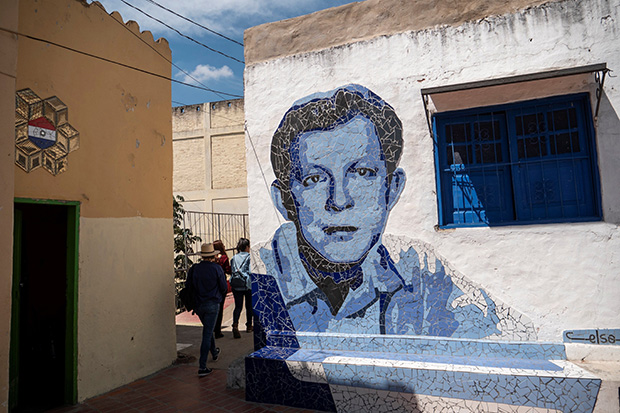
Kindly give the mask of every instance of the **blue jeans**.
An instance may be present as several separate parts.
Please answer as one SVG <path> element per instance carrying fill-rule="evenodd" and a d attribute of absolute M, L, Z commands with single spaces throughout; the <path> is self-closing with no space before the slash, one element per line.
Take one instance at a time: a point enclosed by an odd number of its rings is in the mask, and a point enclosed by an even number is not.
<path fill-rule="evenodd" d="M 244 298 L 245 299 L 246 317 L 246 327 L 252 326 L 252 319 L 253 315 L 252 304 L 252 292 L 249 288 L 248 290 L 240 290 L 242 291 L 233 290 L 234 302 L 235 306 L 233 312 L 233 326 L 238 326 L 240 315 L 242 311 Z"/>
<path fill-rule="evenodd" d="M 213 355 L 215 355 L 216 347 L 213 332 L 216 321 L 219 311 L 219 302 L 212 301 L 208 301 L 201 304 L 200 307 L 195 310 L 195 312 L 199 317 L 203 325 L 203 330 L 202 341 L 200 349 L 199 368 L 201 369 L 205 369 L 209 352 Z"/>

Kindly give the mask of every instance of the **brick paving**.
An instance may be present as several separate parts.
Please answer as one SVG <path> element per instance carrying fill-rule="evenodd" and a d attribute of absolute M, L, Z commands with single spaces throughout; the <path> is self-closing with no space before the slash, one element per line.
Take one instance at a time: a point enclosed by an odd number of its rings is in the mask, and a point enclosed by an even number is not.
<path fill-rule="evenodd" d="M 197 377 L 199 349 L 202 333 L 202 326 L 198 317 L 186 312 L 176 315 L 177 329 L 177 342 L 190 345 L 181 351 L 193 359 L 192 363 L 175 365 L 99 396 L 86 400 L 78 405 L 59 408 L 50 411 L 56 413 L 89 413 L 93 412 L 110 413 L 139 412 L 167 413 L 172 412 L 303 412 L 309 413 L 314 411 L 283 406 L 253 403 L 245 401 L 245 389 L 226 389 L 228 367 L 231 362 L 251 352 L 253 347 L 252 334 L 242 333 L 242 340 L 233 340 L 231 330 L 233 303 L 233 297 L 231 293 L 226 297 L 222 331 L 226 334 L 224 338 L 217 340 L 217 344 L 223 351 L 217 363 L 209 361 L 208 366 L 214 369 L 210 375 L 202 378 Z M 245 320 L 245 309 L 241 315 L 241 320 Z"/>
<path fill-rule="evenodd" d="M 314 411 L 283 406 L 253 403 L 245 401 L 245 389 L 226 389 L 226 370 L 215 370 L 208 376 L 198 379 L 196 366 L 188 365 L 180 365 L 170 367 L 155 374 L 138 380 L 134 382 L 104 394 L 85 401 L 79 405 L 59 408 L 50 411 L 56 413 L 83 413 L 100 412 L 104 413 L 139 412 L 167 413 L 172 412 L 244 412 L 248 413 L 271 412 L 303 412 L 310 413 Z"/>

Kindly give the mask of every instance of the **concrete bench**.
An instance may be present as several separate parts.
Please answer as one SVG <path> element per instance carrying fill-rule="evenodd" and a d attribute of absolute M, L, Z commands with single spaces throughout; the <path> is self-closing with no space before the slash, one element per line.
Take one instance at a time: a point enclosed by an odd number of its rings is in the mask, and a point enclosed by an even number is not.
<path fill-rule="evenodd" d="M 365 335 L 272 332 L 266 335 L 266 346 L 246 357 L 246 398 L 251 401 L 279 404 L 326 411 L 392 411 L 433 412 L 474 411 L 538 412 L 593 412 L 602 380 L 567 360 L 563 344 L 531 342 L 516 342 L 411 336 Z"/>

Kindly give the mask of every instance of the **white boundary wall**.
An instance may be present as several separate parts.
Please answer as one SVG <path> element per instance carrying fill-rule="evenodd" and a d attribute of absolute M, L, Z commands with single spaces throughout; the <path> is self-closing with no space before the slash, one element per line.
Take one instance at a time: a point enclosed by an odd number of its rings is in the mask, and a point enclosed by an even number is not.
<path fill-rule="evenodd" d="M 283 115 L 295 100 L 316 92 L 327 91 L 348 83 L 358 83 L 372 90 L 394 107 L 403 124 L 405 144 L 400 165 L 407 173 L 406 187 L 389 219 L 386 233 L 417 238 L 432 245 L 458 271 L 531 319 L 538 329 L 539 341 L 562 341 L 562 332 L 569 329 L 620 328 L 620 184 L 620 77 L 606 77 L 596 134 L 604 220 L 592 223 L 508 226 L 435 230 L 438 220 L 433 145 L 426 121 L 420 89 L 607 62 L 613 74 L 620 73 L 620 2 L 616 0 L 571 0 L 552 3 L 505 16 L 490 17 L 456 27 L 446 26 L 387 36 L 308 53 L 279 58 L 246 66 L 245 77 L 246 150 L 252 245 L 267 241 L 283 220 L 272 205 L 268 186 L 275 179 L 269 160 L 271 138 Z M 592 108 L 596 106 L 594 74 L 585 81 L 558 80 L 548 89 L 538 89 L 524 99 L 582 91 L 591 92 Z M 616 351 L 612 358 L 620 359 Z"/>

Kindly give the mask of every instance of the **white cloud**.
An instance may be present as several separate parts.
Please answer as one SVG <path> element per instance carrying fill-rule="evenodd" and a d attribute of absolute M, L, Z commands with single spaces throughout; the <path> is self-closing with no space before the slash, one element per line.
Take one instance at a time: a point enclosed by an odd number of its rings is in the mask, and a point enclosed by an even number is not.
<path fill-rule="evenodd" d="M 217 80 L 234 77 L 234 73 L 227 65 L 217 68 L 207 64 L 203 65 L 197 65 L 195 69 L 190 73 L 191 77 L 182 73 L 178 73 L 177 77 L 182 77 L 182 82 L 196 84 L 195 79 L 201 82 L 206 82 L 210 81 Z"/>
<path fill-rule="evenodd" d="M 155 0 L 160 4 L 184 16 L 213 30 L 235 38 L 241 41 L 245 28 L 255 25 L 287 18 L 346 3 L 351 0 L 226 0 Z M 126 0 L 131 4 L 149 14 L 162 20 L 186 34 L 194 36 L 201 36 L 205 34 L 204 30 L 191 23 L 165 11 L 153 4 L 146 1 Z M 118 0 L 99 0 L 104 6 L 108 12 L 119 11 L 125 21 L 130 20 L 138 21 L 142 30 L 149 30 L 158 35 L 169 35 L 168 29 Z"/>

